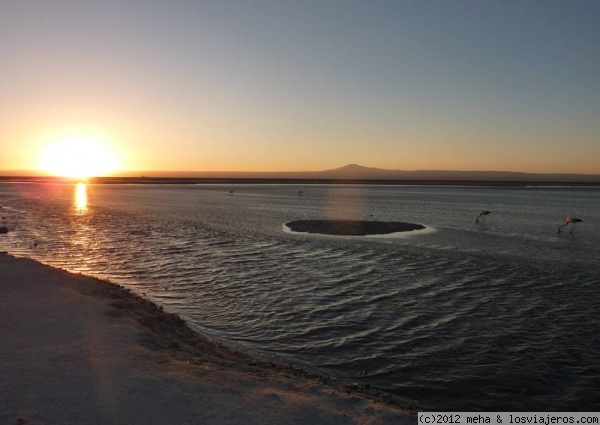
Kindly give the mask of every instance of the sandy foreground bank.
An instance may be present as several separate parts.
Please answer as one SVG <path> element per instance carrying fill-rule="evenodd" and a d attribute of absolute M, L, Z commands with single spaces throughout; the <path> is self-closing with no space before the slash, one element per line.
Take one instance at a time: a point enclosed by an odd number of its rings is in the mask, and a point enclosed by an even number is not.
<path fill-rule="evenodd" d="M 54 424 L 286 424 L 415 424 L 415 416 L 389 403 L 383 403 L 378 396 L 355 390 L 353 386 L 332 385 L 327 379 L 290 368 L 263 363 L 210 342 L 191 330 L 177 317 L 115 285 L 92 278 L 72 274 L 40 264 L 32 260 L 12 257 L 0 254 L 0 424 Z"/>

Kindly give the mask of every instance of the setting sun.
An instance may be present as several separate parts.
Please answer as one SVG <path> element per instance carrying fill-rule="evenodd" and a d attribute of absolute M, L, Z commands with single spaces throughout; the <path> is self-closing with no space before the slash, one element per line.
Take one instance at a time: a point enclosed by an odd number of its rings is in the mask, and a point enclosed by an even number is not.
<path fill-rule="evenodd" d="M 108 146 L 95 138 L 87 137 L 74 137 L 63 139 L 49 144 L 41 151 L 40 160 L 40 168 L 56 176 L 75 178 L 85 178 L 95 176 L 101 176 L 113 172 L 117 169 L 117 156 Z"/>

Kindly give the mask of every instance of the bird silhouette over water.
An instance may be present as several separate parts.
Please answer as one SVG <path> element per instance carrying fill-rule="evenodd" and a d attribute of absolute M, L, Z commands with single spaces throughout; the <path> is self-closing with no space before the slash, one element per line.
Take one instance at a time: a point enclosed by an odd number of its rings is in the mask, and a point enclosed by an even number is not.
<path fill-rule="evenodd" d="M 572 229 L 571 227 L 570 233 L 572 234 L 576 227 L 577 227 L 577 223 L 583 222 L 583 220 L 578 218 L 572 217 L 567 217 L 565 223 L 559 226 L 558 227 L 558 231 L 559 235 L 561 232 L 561 228 L 566 226 L 570 224 L 573 224 Z"/>
<path fill-rule="evenodd" d="M 490 214 L 490 211 L 483 210 L 481 211 L 480 211 L 476 219 L 476 224 L 479 224 L 480 217 L 482 221 L 485 221 L 487 215 Z"/>
<path fill-rule="evenodd" d="M 234 194 L 234 191 L 232 190 L 228 192 L 228 195 L 231 196 Z"/>

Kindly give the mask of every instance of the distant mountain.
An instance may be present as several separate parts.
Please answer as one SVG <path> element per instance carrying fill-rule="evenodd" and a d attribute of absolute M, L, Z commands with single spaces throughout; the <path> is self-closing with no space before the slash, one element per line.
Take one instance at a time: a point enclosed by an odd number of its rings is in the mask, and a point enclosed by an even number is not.
<path fill-rule="evenodd" d="M 376 180 L 400 180 L 423 181 L 502 181 L 513 182 L 517 181 L 530 182 L 600 182 L 600 174 L 577 174 L 555 173 L 533 173 L 498 171 L 459 171 L 437 170 L 419 170 L 413 171 L 391 170 L 367 167 L 355 164 L 350 164 L 345 166 L 320 172 L 321 178 Z"/>
<path fill-rule="evenodd" d="M 229 171 L 212 171 L 208 172 L 196 171 L 191 172 L 148 171 L 129 172 L 120 174 L 120 177 L 131 178 L 149 178 L 212 179 L 216 180 L 235 179 L 273 179 L 294 180 L 298 179 L 311 180 L 343 180 L 352 181 L 356 180 L 367 181 L 371 180 L 388 181 L 398 181 L 432 183 L 433 182 L 459 182 L 463 183 L 476 182 L 524 182 L 533 184 L 538 183 L 550 184 L 555 183 L 600 183 L 600 174 L 531 173 L 498 171 L 459 171 L 437 170 L 418 170 L 414 171 L 394 170 L 367 167 L 356 164 L 349 164 L 342 167 L 320 171 L 296 172 L 251 172 Z M 34 176 L 32 172 L 0 172 L 0 176 Z"/>
<path fill-rule="evenodd" d="M 396 170 L 388 170 L 363 166 L 356 164 L 350 164 L 339 168 L 321 171 L 321 175 L 331 176 L 331 178 L 341 178 L 364 179 L 371 179 L 390 178 L 387 176 L 393 176 L 399 173 L 403 173 L 402 171 Z"/>
<path fill-rule="evenodd" d="M 570 182 L 576 183 L 583 182 L 600 183 L 600 174 L 551 174 L 497 171 L 459 171 L 437 170 L 418 170 L 414 171 L 392 170 L 361 166 L 357 164 L 349 164 L 342 167 L 320 171 L 294 172 L 241 172 L 237 171 L 209 172 L 148 172 L 143 174 L 149 177 L 180 177 L 223 179 L 301 179 L 328 180 L 379 180 L 425 182 L 532 182 L 548 183 L 555 182 L 561 183 Z"/>

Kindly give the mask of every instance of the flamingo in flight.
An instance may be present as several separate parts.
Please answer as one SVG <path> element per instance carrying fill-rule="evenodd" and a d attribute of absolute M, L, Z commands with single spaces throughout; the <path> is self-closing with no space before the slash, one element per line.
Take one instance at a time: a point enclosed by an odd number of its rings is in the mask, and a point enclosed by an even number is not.
<path fill-rule="evenodd" d="M 483 210 L 481 211 L 480 211 L 476 219 L 476 224 L 479 224 L 479 220 L 481 217 L 482 221 L 485 221 L 486 216 L 491 213 L 489 212 L 491 211 Z"/>
<path fill-rule="evenodd" d="M 567 217 L 565 223 L 559 226 L 558 227 L 558 231 L 559 235 L 561 232 L 561 228 L 566 226 L 570 224 L 574 224 L 570 231 L 571 235 L 577 226 L 577 223 L 583 222 L 583 220 L 578 218 L 572 217 Z"/>

